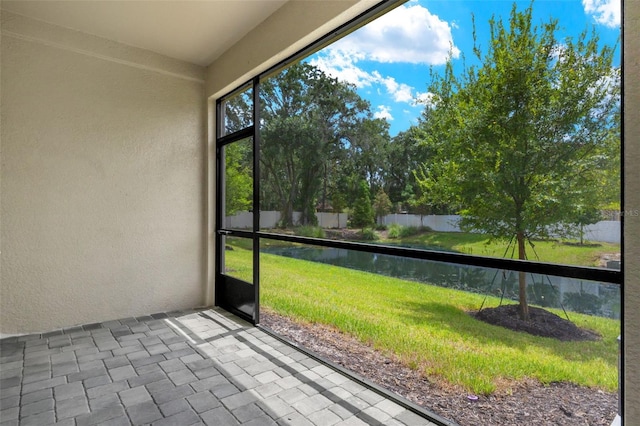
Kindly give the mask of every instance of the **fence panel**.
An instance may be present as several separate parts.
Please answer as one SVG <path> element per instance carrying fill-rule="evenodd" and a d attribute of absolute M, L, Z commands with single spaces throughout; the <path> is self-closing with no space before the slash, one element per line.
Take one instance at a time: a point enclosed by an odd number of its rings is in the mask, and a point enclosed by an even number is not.
<path fill-rule="evenodd" d="M 388 226 L 395 223 L 403 226 L 422 227 L 428 227 L 434 231 L 443 232 L 461 232 L 459 227 L 460 215 L 426 215 L 422 216 L 410 214 L 391 214 L 383 217 L 381 221 L 383 225 Z M 621 239 L 621 232 L 620 221 L 605 220 L 585 227 L 585 240 L 595 242 L 606 242 L 619 244 Z M 323 228 L 346 228 L 348 220 L 348 213 L 316 213 L 318 220 L 318 225 Z M 252 225 L 252 212 L 240 212 L 235 215 L 226 217 L 226 227 L 240 229 L 250 229 Z M 271 229 L 276 227 L 280 219 L 280 211 L 260 211 L 260 229 Z M 294 223 L 298 225 L 301 216 L 301 212 L 293 212 Z"/>

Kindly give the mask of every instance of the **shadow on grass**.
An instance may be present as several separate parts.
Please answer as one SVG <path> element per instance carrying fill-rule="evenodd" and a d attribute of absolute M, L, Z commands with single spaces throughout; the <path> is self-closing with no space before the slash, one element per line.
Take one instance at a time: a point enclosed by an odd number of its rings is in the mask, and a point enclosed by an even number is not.
<path fill-rule="evenodd" d="M 545 350 L 565 359 L 575 361 L 585 361 L 601 359 L 612 365 L 617 364 L 617 347 L 612 336 L 604 336 L 602 341 L 568 341 L 564 342 L 556 339 L 536 336 L 523 332 L 514 331 L 500 326 L 492 325 L 474 318 L 470 313 L 451 305 L 439 302 L 402 302 L 402 308 L 405 313 L 403 320 L 408 324 L 432 328 L 436 327 L 447 330 L 466 342 L 473 342 L 480 346 L 484 345 L 495 346 L 504 346 L 525 352 L 535 346 Z M 611 350 L 606 350 L 610 346 Z"/>

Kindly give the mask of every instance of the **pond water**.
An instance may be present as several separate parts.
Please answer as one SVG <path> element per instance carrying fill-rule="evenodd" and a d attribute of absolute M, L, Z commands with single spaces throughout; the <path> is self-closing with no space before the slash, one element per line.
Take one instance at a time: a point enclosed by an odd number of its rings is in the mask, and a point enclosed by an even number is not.
<path fill-rule="evenodd" d="M 477 293 L 492 295 L 518 301 L 518 276 L 517 272 L 423 260 L 390 255 L 376 254 L 344 249 L 297 246 L 295 247 L 262 247 L 261 252 L 322 263 L 399 278 Z M 536 274 L 527 274 L 527 282 L 529 303 L 540 306 L 563 309 L 569 311 L 620 319 L 620 287 L 615 284 Z"/>

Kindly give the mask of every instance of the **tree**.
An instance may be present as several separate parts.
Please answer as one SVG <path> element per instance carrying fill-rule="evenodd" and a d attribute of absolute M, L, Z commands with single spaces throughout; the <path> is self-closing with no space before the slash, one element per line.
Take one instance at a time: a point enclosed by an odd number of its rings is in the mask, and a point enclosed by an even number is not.
<path fill-rule="evenodd" d="M 342 194 L 338 192 L 335 192 L 332 198 L 332 204 L 333 212 L 337 214 L 338 224 L 338 228 L 341 228 L 340 217 L 340 215 L 346 207 L 346 201 Z"/>
<path fill-rule="evenodd" d="M 424 147 L 420 145 L 420 139 L 417 134 L 417 127 L 411 126 L 407 131 L 401 132 L 394 137 L 389 145 L 388 154 L 388 166 L 385 171 L 385 187 L 390 198 L 393 203 L 400 203 L 403 210 L 408 210 L 410 201 L 414 194 L 413 189 L 416 185 L 413 171 L 417 169 L 419 165 L 426 161 L 428 152 Z"/>
<path fill-rule="evenodd" d="M 358 187 L 358 195 L 354 203 L 351 215 L 351 225 L 354 227 L 365 228 L 373 225 L 374 221 L 374 213 L 371 202 L 369 188 L 365 180 L 360 180 Z"/>
<path fill-rule="evenodd" d="M 338 192 L 336 192 L 332 198 L 332 208 L 334 213 L 342 213 L 345 208 L 346 208 L 346 201 L 342 194 Z"/>
<path fill-rule="evenodd" d="M 377 218 L 382 225 L 382 218 L 391 212 L 393 205 L 388 196 L 382 187 L 380 187 L 374 199 L 373 206 L 374 211 Z"/>
<path fill-rule="evenodd" d="M 578 213 L 576 208 L 592 198 L 597 179 L 598 154 L 619 130 L 619 70 L 612 66 L 614 48 L 601 47 L 596 33 L 585 31 L 574 40 L 569 38 L 560 42 L 554 37 L 559 25 L 554 19 L 535 27 L 532 23 L 532 4 L 525 11 L 518 11 L 514 3 L 508 24 L 494 18 L 489 21 L 490 40 L 486 53 L 478 45 L 474 27 L 474 53 L 481 65 L 465 67 L 459 75 L 454 74 L 452 58 L 447 62 L 443 75 L 432 74 L 433 80 L 428 89 L 433 95 L 433 104 L 426 107 L 422 117 L 423 143 L 435 153 L 433 160 L 423 164 L 416 175 L 422 190 L 435 203 L 448 203 L 460 206 L 461 226 L 468 230 L 482 231 L 496 238 L 516 239 L 518 259 L 527 259 L 526 241 L 535 237 L 546 237 L 555 224 L 572 221 Z M 521 319 L 529 319 L 525 275 L 522 271 L 519 275 L 519 307 Z"/>
<path fill-rule="evenodd" d="M 596 223 L 602 219 L 602 215 L 601 210 L 593 206 L 579 206 L 571 224 L 575 227 L 575 232 L 579 238 L 580 242 L 580 246 L 584 244 L 585 226 Z"/>
<path fill-rule="evenodd" d="M 276 205 L 281 209 L 281 222 L 284 227 L 293 225 L 293 209 L 301 211 L 300 225 L 316 224 L 315 208 L 323 185 L 323 177 L 332 169 L 326 165 L 335 156 L 351 133 L 359 127 L 363 117 L 370 115 L 369 104 L 357 94 L 354 87 L 331 78 L 315 67 L 306 63 L 298 63 L 261 83 L 261 157 L 262 188 L 261 200 L 276 199 Z"/>
<path fill-rule="evenodd" d="M 388 169 L 388 164 L 390 137 L 388 133 L 389 125 L 386 120 L 367 117 L 363 117 L 348 133 L 348 145 L 345 149 L 350 160 L 351 174 L 357 176 L 366 180 L 370 188 L 374 191 L 382 186 L 386 169 Z"/>
<path fill-rule="evenodd" d="M 247 89 L 236 94 L 225 100 L 222 104 L 222 121 L 221 126 L 223 135 L 229 134 L 249 126 L 253 123 L 253 89 Z"/>
<path fill-rule="evenodd" d="M 411 126 L 407 131 L 401 132 L 393 138 L 389 146 L 389 164 L 385 172 L 385 187 L 392 202 L 400 205 L 402 210 L 421 215 L 432 214 L 450 214 L 452 206 L 440 203 L 435 205 L 431 198 L 424 195 L 421 187 L 417 184 L 415 171 L 420 168 L 420 165 L 428 161 L 434 154 L 430 146 L 424 143 L 422 129 L 417 126 Z"/>
<path fill-rule="evenodd" d="M 250 154 L 251 150 L 241 142 L 225 145 L 225 216 L 231 216 L 240 211 L 245 211 L 250 210 L 252 206 L 253 186 L 252 172 L 251 164 L 252 158 Z"/>

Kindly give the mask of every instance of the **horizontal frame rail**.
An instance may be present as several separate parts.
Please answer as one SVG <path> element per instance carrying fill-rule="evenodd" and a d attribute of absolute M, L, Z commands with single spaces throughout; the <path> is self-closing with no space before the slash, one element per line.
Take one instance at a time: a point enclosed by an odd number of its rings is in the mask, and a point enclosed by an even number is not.
<path fill-rule="evenodd" d="M 227 144 L 237 141 L 253 137 L 254 133 L 254 126 L 252 125 L 245 128 L 227 135 L 217 138 L 217 146 L 220 147 Z"/>
<path fill-rule="evenodd" d="M 525 260 L 495 258 L 482 256 L 393 246 L 386 245 L 322 239 L 263 232 L 257 232 L 256 235 L 260 238 L 334 248 L 340 248 L 379 254 L 393 255 L 417 259 L 428 260 L 448 263 L 517 271 L 602 282 L 620 285 L 622 284 L 622 271 L 601 268 L 565 265 Z"/>

